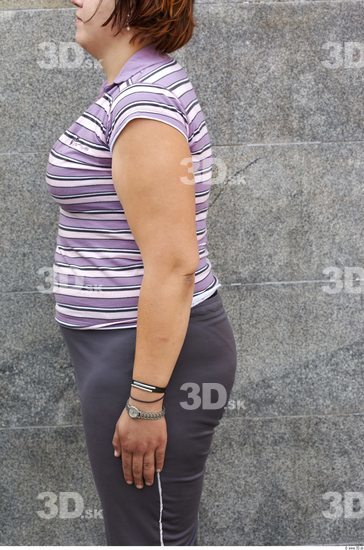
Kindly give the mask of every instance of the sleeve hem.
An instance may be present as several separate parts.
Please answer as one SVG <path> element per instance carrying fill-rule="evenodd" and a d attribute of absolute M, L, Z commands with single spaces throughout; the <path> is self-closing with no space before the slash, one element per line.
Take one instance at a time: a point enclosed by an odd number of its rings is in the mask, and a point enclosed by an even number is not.
<path fill-rule="evenodd" d="M 122 131 L 128 123 L 135 119 L 146 119 L 155 120 L 161 122 L 170 126 L 178 130 L 184 137 L 187 143 L 189 144 L 189 139 L 187 134 L 176 124 L 176 125 L 168 121 L 162 120 L 156 117 L 145 115 L 147 114 L 142 114 L 138 115 L 134 115 L 130 120 L 126 120 L 117 130 L 114 134 L 112 139 L 109 143 L 109 149 L 112 154 L 114 145 L 118 137 Z"/>

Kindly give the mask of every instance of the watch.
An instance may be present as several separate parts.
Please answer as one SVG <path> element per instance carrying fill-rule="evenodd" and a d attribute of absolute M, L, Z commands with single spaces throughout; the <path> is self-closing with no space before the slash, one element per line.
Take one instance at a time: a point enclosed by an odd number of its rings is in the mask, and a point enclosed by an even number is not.
<path fill-rule="evenodd" d="M 126 403 L 126 407 L 125 407 L 130 417 L 134 419 L 158 419 L 162 418 L 165 414 L 165 407 L 163 407 L 161 411 L 142 411 L 135 406 L 129 404 L 129 398 Z"/>

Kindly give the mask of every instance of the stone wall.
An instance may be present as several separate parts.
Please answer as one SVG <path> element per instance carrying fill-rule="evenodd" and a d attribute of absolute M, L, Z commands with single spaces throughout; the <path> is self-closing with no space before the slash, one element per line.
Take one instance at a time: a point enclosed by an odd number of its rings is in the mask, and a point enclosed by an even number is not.
<path fill-rule="evenodd" d="M 223 420 L 217 431 L 208 461 L 200 512 L 200 545 L 363 544 L 364 526 L 356 499 L 364 503 L 364 427 L 361 400 L 363 393 L 363 272 L 364 246 L 363 223 L 363 78 L 364 64 L 363 1 L 220 1 L 196 2 L 197 29 L 191 42 L 173 55 L 187 68 L 207 118 L 216 161 L 209 215 L 209 255 L 222 284 L 220 291 L 237 338 L 239 357 L 237 379 Z M 58 208 L 46 191 L 45 172 L 50 146 L 90 102 L 104 75 L 86 54 L 68 64 L 64 62 L 67 49 L 74 41 L 74 6 L 63 0 L 0 0 L 1 71 L 0 78 L 1 131 L 0 135 L 2 339 L 0 392 L 1 414 L 0 445 L 1 478 L 0 543 L 4 545 L 105 545 L 100 506 L 88 461 L 73 370 L 55 322 L 50 284 Z"/>

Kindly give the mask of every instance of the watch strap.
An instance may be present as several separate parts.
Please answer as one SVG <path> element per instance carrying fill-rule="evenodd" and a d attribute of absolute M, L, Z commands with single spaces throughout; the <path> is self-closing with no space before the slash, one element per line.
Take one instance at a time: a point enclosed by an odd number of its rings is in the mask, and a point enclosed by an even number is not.
<path fill-rule="evenodd" d="M 139 409 L 134 405 L 130 405 L 129 398 L 125 406 L 130 417 L 136 419 L 149 419 L 147 420 L 159 419 L 165 416 L 165 408 L 164 405 L 161 411 L 143 411 Z M 137 411 L 137 415 L 130 414 L 130 410 Z"/>

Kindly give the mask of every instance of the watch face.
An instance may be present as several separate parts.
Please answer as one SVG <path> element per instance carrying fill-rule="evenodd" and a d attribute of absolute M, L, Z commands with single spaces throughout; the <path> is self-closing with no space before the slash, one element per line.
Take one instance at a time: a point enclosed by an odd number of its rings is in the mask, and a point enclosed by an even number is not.
<path fill-rule="evenodd" d="M 129 416 L 133 418 L 137 418 L 139 414 L 138 410 L 134 407 L 132 406 L 130 406 L 129 411 Z"/>

